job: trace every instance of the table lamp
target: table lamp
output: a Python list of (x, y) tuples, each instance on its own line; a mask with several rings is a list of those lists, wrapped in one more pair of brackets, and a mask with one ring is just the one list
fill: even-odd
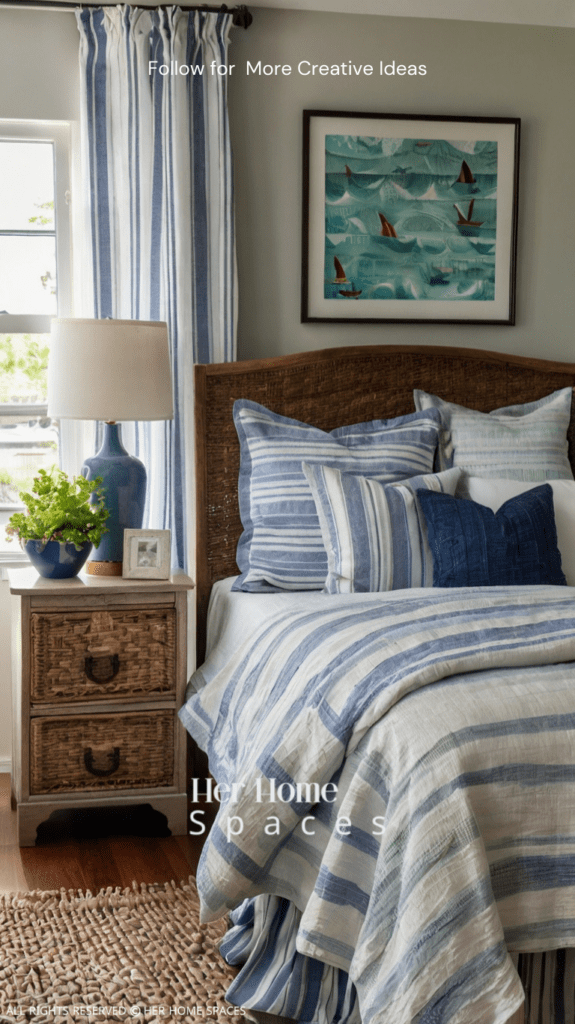
[(86, 569), (91, 574), (114, 576), (122, 574), (123, 534), (125, 528), (138, 529), (142, 527), (146, 490), (146, 470), (141, 461), (128, 453), (122, 443), (119, 421), (145, 421), (170, 419), (174, 416), (167, 323), (129, 320), (54, 318), (52, 322), (48, 377), (48, 415), (55, 419), (91, 419), (105, 421), (102, 446), (97, 454), (86, 459), (81, 472), (88, 480), (103, 476), (105, 504), (110, 513), (107, 530)]

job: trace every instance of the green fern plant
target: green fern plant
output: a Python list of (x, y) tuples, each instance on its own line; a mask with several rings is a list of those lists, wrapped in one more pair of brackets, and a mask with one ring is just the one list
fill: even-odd
[[(108, 532), (105, 523), (110, 514), (104, 503), (103, 478), (99, 477), (89, 481), (82, 476), (76, 476), (70, 480), (64, 472), (54, 467), (49, 471), (41, 469), (34, 479), (32, 492), (21, 491), (19, 496), (26, 508), (25, 512), (17, 512), (12, 515), (6, 528), (7, 539), (18, 538), (22, 544), (33, 539), (45, 544), (51, 541), (74, 544), (77, 549), (89, 540), (97, 548), (103, 533)], [(93, 491), (97, 496), (97, 505), (89, 503)]]

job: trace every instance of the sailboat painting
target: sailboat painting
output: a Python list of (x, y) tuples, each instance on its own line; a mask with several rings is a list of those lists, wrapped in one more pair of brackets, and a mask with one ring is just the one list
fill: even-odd
[[(315, 260), (315, 281), (322, 311), (327, 315), (308, 319), (424, 320), (510, 322), (513, 286), (510, 282), (515, 230), (516, 189), (514, 185), (514, 132), (518, 132), (518, 122), (508, 118), (505, 127), (514, 126), (511, 136), (502, 135), (500, 124), (490, 126), (490, 119), (481, 119), (481, 129), (474, 131), (474, 121), (445, 130), (440, 121), (418, 121), (410, 132), (410, 118), (403, 118), (399, 130), (388, 132), (388, 118), (380, 133), (372, 133), (377, 121), (365, 122), (370, 133), (330, 130), (329, 115), (323, 113), (326, 127), (316, 146), (318, 166), (315, 190), (317, 236), (308, 247)], [(506, 317), (493, 318), (494, 307), (505, 308)], [(361, 127), (360, 115), (346, 115)], [(506, 295), (496, 295), (502, 281)]]
[(451, 303), (488, 302), (494, 299), (497, 250), (498, 141), (397, 138), (333, 134), (325, 137), (325, 201), (324, 298), (336, 302), (401, 299), (409, 302), (446, 300)]

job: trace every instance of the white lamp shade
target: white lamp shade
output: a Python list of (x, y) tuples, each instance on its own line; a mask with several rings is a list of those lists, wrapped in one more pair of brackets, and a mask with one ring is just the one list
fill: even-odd
[(48, 370), (48, 415), (55, 419), (93, 419), (107, 421), (144, 421), (169, 419), (173, 417), (173, 403), (167, 323), (129, 320), (56, 318), (52, 320), (50, 351)]

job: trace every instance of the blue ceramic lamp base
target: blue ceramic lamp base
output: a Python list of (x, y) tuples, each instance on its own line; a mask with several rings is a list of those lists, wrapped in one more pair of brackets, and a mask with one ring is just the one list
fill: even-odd
[(121, 429), (119, 424), (106, 422), (104, 426), (104, 434), (102, 446), (96, 455), (86, 459), (81, 472), (88, 481), (102, 476), (105, 504), (111, 515), (107, 519), (108, 532), (103, 535), (100, 545), (92, 551), (87, 570), (90, 574), (116, 576), (122, 575), (123, 543), (124, 528), (138, 529), (142, 528), (146, 490), (146, 471), (142, 462), (127, 452), (121, 441)]

